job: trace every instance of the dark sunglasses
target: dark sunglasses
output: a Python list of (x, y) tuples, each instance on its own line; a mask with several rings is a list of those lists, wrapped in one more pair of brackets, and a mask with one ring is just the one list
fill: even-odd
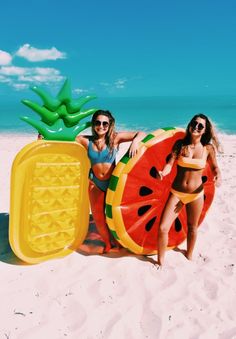
[(200, 123), (195, 120), (196, 121), (192, 121), (190, 124), (191, 127), (195, 130), (196, 129), (200, 131), (204, 129), (206, 127), (201, 123)]
[(109, 126), (109, 122), (105, 121), (101, 121), (97, 120), (93, 123), (95, 124), (93, 125), (97, 127), (102, 125), (104, 127), (108, 127)]

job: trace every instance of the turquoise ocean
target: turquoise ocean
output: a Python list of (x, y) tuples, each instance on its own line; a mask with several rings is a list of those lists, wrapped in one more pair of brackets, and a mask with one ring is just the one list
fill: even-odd
[[(162, 127), (185, 127), (194, 114), (199, 113), (203, 113), (207, 115), (215, 125), (218, 131), (227, 134), (236, 134), (236, 95), (234, 96), (185, 96), (141, 97), (97, 98), (90, 102), (90, 105), (84, 106), (84, 108), (95, 107), (110, 110), (114, 115), (116, 119), (117, 130), (142, 130), (146, 132), (150, 132)], [(0, 103), (0, 133), (34, 133), (34, 129), (30, 126), (20, 120), (20, 116), (28, 116), (40, 119), (38, 115), (25, 106), (20, 102), (5, 101)]]

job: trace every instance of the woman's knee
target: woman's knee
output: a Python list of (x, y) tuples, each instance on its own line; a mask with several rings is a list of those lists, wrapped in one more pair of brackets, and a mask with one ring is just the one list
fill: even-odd
[(161, 223), (159, 226), (158, 233), (159, 231), (159, 235), (164, 235), (162, 236), (167, 235), (168, 235), (170, 227), (168, 224)]

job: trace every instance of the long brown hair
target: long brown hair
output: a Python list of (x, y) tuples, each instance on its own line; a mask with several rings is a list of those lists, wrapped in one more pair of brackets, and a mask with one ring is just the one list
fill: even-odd
[(101, 115), (108, 117), (109, 121), (109, 126), (108, 131), (105, 136), (105, 142), (109, 149), (112, 151), (114, 147), (114, 141), (116, 133), (115, 130), (115, 119), (110, 111), (106, 110), (98, 110), (93, 114), (91, 122), (92, 124), (92, 130), (93, 140), (95, 143), (98, 138), (98, 136), (96, 132), (94, 127), (95, 125), (95, 121), (96, 121), (98, 116)]

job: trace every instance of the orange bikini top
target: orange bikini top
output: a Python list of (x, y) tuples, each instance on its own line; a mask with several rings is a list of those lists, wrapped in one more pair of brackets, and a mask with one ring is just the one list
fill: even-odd
[(178, 157), (177, 164), (178, 165), (182, 167), (196, 169), (204, 169), (206, 165), (207, 157), (206, 153), (207, 153), (206, 147), (204, 147), (203, 154), (202, 158), (201, 159), (197, 158), (193, 158), (182, 156), (181, 155)]

